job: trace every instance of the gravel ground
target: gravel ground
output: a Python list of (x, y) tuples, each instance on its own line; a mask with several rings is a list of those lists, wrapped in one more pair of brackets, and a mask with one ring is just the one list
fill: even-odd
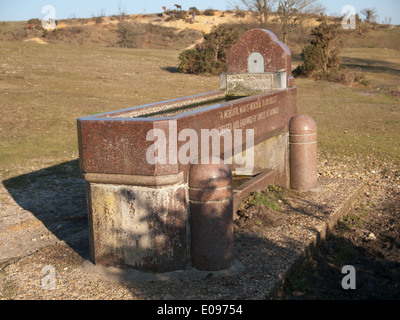
[[(305, 300), (316, 299), (385, 300), (400, 299), (400, 188), (399, 184), (400, 168), (387, 161), (379, 161), (368, 159), (353, 161), (349, 158), (339, 165), (333, 165), (324, 160), (320, 167), (320, 176), (325, 177), (349, 178), (362, 180), (366, 188), (363, 196), (344, 221), (339, 223), (321, 247), (319, 253), (312, 258), (287, 281), (285, 291), (285, 299)], [(343, 265), (355, 266), (356, 273), (356, 289), (343, 290), (341, 284), (342, 278), (346, 275), (341, 272)]]
[[(257, 300), (282, 298), (286, 299), (347, 298), (340, 289), (337, 295), (331, 293), (338, 288), (337, 277), (343, 277), (338, 268), (343, 261), (337, 261), (337, 266), (329, 275), (314, 271), (323, 264), (318, 262), (318, 257), (310, 262), (311, 269), (302, 268), (302, 274), (295, 269), (283, 291), (272, 290), (287, 273), (286, 267), (303, 253), (305, 243), (316, 236), (336, 207), (356, 186), (355, 180), (362, 180), (366, 189), (353, 212), (362, 213), (363, 218), (384, 215), (386, 223), (381, 225), (387, 228), (393, 220), (393, 227), (398, 229), (399, 172), (396, 166), (376, 164), (374, 168), (350, 165), (345, 159), (338, 164), (331, 164), (324, 160), (320, 162), (320, 176), (325, 192), (306, 196), (285, 190), (273, 190), (265, 194), (280, 194), (279, 198), (274, 198), (281, 209), (277, 212), (259, 205), (247, 205), (237, 217), (235, 224), (235, 244), (236, 256), (245, 266), (245, 271), (229, 276), (217, 276), (212, 273), (195, 278), (161, 281), (144, 281), (118, 282), (94, 272), (90, 272), (82, 266), (88, 261), (87, 220), (85, 216), (85, 185), (79, 177), (76, 161), (41, 170), (4, 182), (5, 188), (1, 189), (2, 205), (2, 222), (0, 236), (0, 299), (56, 299), (169, 300), (220, 299)], [(382, 219), (372, 218), (363, 224), (354, 223), (343, 238), (350, 240), (353, 234), (360, 234), (358, 247), (376, 241), (371, 234), (380, 240), (379, 225)], [(398, 270), (398, 255), (390, 255), (398, 251), (398, 232), (397, 237), (385, 243), (396, 249), (385, 251), (387, 255), (381, 258), (392, 263), (390, 270)], [(56, 278), (56, 290), (43, 288), (50, 273), (44, 273), (44, 266), (54, 267)], [(341, 247), (331, 244), (328, 239), (327, 246), (319, 252), (333, 255)], [(324, 290), (319, 277), (328, 277), (337, 286)], [(389, 281), (393, 290), (397, 287), (398, 275), (395, 271)], [(380, 277), (380, 273), (364, 272), (362, 277)], [(361, 258), (353, 264), (360, 268), (364, 262)], [(357, 298), (366, 298), (364, 294)]]

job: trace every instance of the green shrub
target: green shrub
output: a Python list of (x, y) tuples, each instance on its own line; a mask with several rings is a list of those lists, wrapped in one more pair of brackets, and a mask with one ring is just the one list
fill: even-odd
[(304, 63), (298, 66), (293, 72), (294, 76), (314, 77), (312, 78), (327, 80), (341, 83), (352, 86), (357, 85), (366, 86), (368, 83), (364, 74), (363, 74), (357, 70), (349, 69), (341, 65), (340, 53), (343, 47), (341, 39), (341, 28), (339, 24), (327, 24), (325, 20), (318, 26), (312, 29), (311, 35), (315, 37), (311, 42), (311, 43), (303, 48), (301, 55), (304, 61)]
[(298, 66), (292, 73), (296, 76), (304, 76), (308, 77), (309, 76), (316, 70), (317, 70), (320, 62), (320, 57), (322, 56), (322, 52), (321, 48), (318, 47), (313, 45), (309, 45), (305, 47), (304, 47), (302, 51), (301, 55), (304, 61), (304, 63)]
[(225, 64), (219, 61), (213, 61), (213, 51), (210, 49), (200, 50), (192, 49), (183, 51), (179, 57), (180, 61), (179, 68), (179, 72), (188, 73), (198, 74), (202, 73), (211, 74), (220, 74), (226, 71)]
[(322, 71), (327, 72), (330, 70), (339, 68), (341, 63), (340, 53), (343, 46), (340, 36), (341, 29), (339, 24), (328, 24), (324, 21), (318, 26), (312, 29), (311, 35), (315, 37), (311, 42), (311, 44), (303, 48), (301, 56), (304, 60), (304, 64), (299, 66), (295, 73), (298, 75), (310, 76), (314, 71), (318, 72)]
[(209, 58), (208, 56), (211, 52), (204, 50), (189, 49), (182, 52), (179, 57), (179, 72), (186, 73), (192, 73), (194, 74), (203, 73), (206, 68), (207, 70), (207, 61)]
[(218, 26), (214, 26), (210, 33), (204, 36), (204, 41), (201, 46), (199, 46), (195, 49), (186, 50), (181, 53), (179, 57), (179, 67), (178, 65), (179, 72), (186, 73), (200, 74), (201, 73), (216, 75), (227, 71), (227, 67), (226, 60), (226, 56), (229, 50), (237, 41), (239, 37), (239, 33), (233, 26), (229, 26), (225, 24), (222, 24)]

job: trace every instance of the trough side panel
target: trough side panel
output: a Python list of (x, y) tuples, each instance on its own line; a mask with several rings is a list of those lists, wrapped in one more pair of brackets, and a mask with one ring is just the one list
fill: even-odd
[[(81, 170), (85, 173), (94, 173), (115, 174), (138, 175), (152, 176), (155, 175), (167, 175), (177, 173), (177, 165), (170, 165), (167, 163), (159, 163), (157, 159), (153, 159), (153, 163), (149, 162), (148, 154), (154, 154), (158, 156), (157, 146), (165, 146), (163, 142), (158, 140), (160, 131), (154, 131), (153, 139), (146, 140), (150, 131), (158, 128), (164, 131), (165, 137), (168, 140), (168, 126), (157, 125), (153, 122), (148, 121), (122, 120), (96, 120), (78, 120), (80, 161)], [(155, 150), (155, 152), (149, 152), (149, 150)], [(158, 145), (155, 143), (159, 141)]]
[[(219, 145), (220, 154), (213, 154), (224, 159), (229, 159), (231, 155), (235, 155), (235, 151), (240, 150), (244, 151), (248, 147), (245, 139), (250, 137), (246, 129), (254, 129), (254, 144), (259, 144), (267, 140), (288, 132), (289, 124), (291, 118), (297, 115), (297, 105), (296, 100), (297, 90), (295, 87), (280, 91), (276, 91), (266, 94), (248, 97), (232, 101), (219, 108), (177, 119), (177, 129), (179, 133), (188, 128), (198, 140), (193, 142), (189, 136), (185, 141), (178, 142), (178, 150), (189, 149), (190, 144), (197, 146), (197, 156), (192, 157), (196, 159), (208, 151), (208, 155), (212, 155), (212, 148)], [(179, 171), (184, 172), (184, 176), (187, 176), (188, 166), (179, 162)], [(238, 129), (241, 130), (241, 139), (236, 139), (234, 132)], [(287, 141), (284, 139), (282, 148), (288, 149)], [(220, 134), (216, 135), (210, 131), (215, 128)], [(230, 139), (225, 140), (230, 134)], [(209, 138), (208, 142), (203, 139)], [(226, 150), (231, 150), (233, 151), (223, 152)], [(236, 146), (236, 150), (232, 150)]]

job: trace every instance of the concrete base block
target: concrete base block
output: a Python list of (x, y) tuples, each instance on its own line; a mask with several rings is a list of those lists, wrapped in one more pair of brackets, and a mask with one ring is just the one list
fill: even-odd
[(173, 281), (176, 282), (180, 280), (182, 281), (195, 280), (200, 280), (210, 276), (211, 273), (213, 278), (229, 277), (237, 275), (245, 271), (245, 265), (237, 259), (235, 259), (234, 264), (228, 269), (216, 271), (203, 271), (193, 268), (186, 270), (180, 270), (162, 273), (153, 273), (145, 272), (133, 269), (124, 269), (112, 267), (107, 267), (99, 265), (95, 265), (89, 261), (85, 261), (82, 265), (82, 269), (89, 274), (95, 274), (106, 280), (110, 281), (127, 283), (148, 282)]
[(186, 198), (187, 187), (185, 184), (169, 186), (165, 186), (161, 189), (127, 185), (117, 185), (89, 183), (88, 188), (89, 222), (89, 229), (91, 252), (91, 258), (94, 263), (106, 266), (125, 267), (146, 271), (163, 272), (185, 269), (188, 263), (186, 224), (187, 203)]

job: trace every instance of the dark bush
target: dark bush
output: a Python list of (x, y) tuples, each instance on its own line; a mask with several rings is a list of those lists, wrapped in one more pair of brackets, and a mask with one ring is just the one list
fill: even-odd
[(222, 24), (218, 26), (214, 26), (210, 33), (204, 36), (204, 40), (202, 44), (195, 49), (186, 50), (181, 53), (179, 57), (179, 64), (178, 68), (180, 72), (198, 74), (202, 73), (216, 75), (227, 71), (227, 67), (226, 60), (226, 56), (230, 48), (238, 41), (239, 33), (233, 26), (229, 26), (225, 24)]
[(303, 64), (298, 66), (292, 73), (296, 76), (303, 76), (307, 77), (312, 75), (311, 74), (316, 70), (317, 70), (320, 63), (320, 57), (322, 56), (322, 52), (321, 48), (311, 45), (307, 45), (309, 46), (304, 47), (302, 51), (301, 56), (303, 58), (304, 62)]
[(35, 29), (40, 29), (38, 30), (42, 29), (42, 21), (36, 18), (31, 18), (33, 19), (29, 19), (27, 22), (28, 25), (34, 25), (35, 27)]
[(341, 63), (340, 53), (343, 46), (340, 36), (341, 30), (339, 24), (328, 24), (324, 21), (318, 26), (313, 29), (311, 33), (314, 38), (311, 42), (311, 44), (303, 48), (301, 56), (304, 60), (304, 64), (298, 67), (295, 73), (298, 75), (310, 76), (314, 72), (321, 72), (319, 71), (327, 72), (330, 70), (339, 68)]
[(203, 15), (208, 16), (214, 16), (215, 14), (215, 10), (213, 9), (208, 9), (204, 11), (203, 14)]
[(104, 22), (104, 18), (101, 16), (96, 17), (94, 19), (96, 24), (100, 24)]
[(199, 10), (195, 7), (190, 7), (189, 9), (189, 13), (192, 15), (194, 12), (196, 15), (200, 15), (201, 14)]
[(211, 49), (205, 50), (190, 49), (182, 52), (179, 57), (179, 72), (196, 74), (203, 73), (212, 73), (212, 58), (213, 54)]
[(314, 38), (311, 43), (303, 48), (301, 55), (304, 61), (304, 63), (298, 66), (292, 73), (296, 76), (300, 76), (309, 77), (337, 82), (352, 86), (356, 85), (360, 85), (364, 86), (368, 84), (364, 74), (356, 70), (347, 68), (341, 65), (342, 59), (341, 61), (340, 55), (343, 45), (340, 38), (341, 34), (341, 29), (339, 24), (327, 24), (325, 20), (318, 26), (313, 29), (311, 33)]
[(241, 10), (237, 10), (235, 13), (235, 17), (241, 18), (245, 18), (246, 16), (246, 12), (245, 12)]
[(164, 21), (182, 20), (184, 20), (186, 18), (187, 12), (183, 10), (167, 10), (166, 13), (168, 16), (168, 18)]

